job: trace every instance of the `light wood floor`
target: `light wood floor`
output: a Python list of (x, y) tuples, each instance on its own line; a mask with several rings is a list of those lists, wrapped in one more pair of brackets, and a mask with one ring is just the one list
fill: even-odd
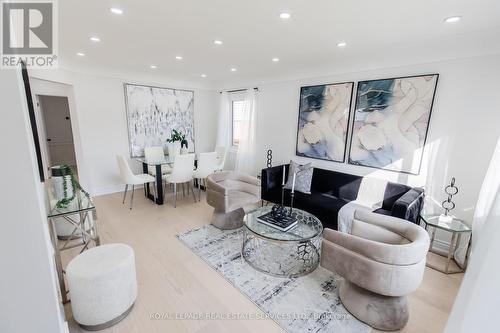
[[(154, 314), (197, 313), (245, 313), (256, 314), (261, 313), (260, 309), (182, 243), (176, 239), (175, 235), (190, 229), (199, 227), (209, 222), (212, 210), (206, 203), (202, 193), (202, 201), (195, 204), (192, 197), (180, 198), (175, 210), (168, 196), (166, 205), (161, 206), (155, 205), (145, 198), (142, 191), (138, 190), (134, 199), (134, 207), (132, 211), (121, 203), (121, 194), (118, 193), (94, 198), (97, 208), (99, 231), (103, 244), (117, 242), (129, 244), (135, 250), (138, 285), (138, 298), (132, 311), (122, 322), (102, 332), (139, 332), (143, 333), (170, 332), (284, 332), (273, 320), (158, 320), (150, 319)], [(419, 290), (409, 297), (410, 307), (410, 321), (402, 332), (442, 332), (446, 322), (461, 281), (463, 274), (448, 275), (426, 268), (424, 280)], [(84, 332), (72, 319), (69, 303), (65, 308), (71, 332)], [(71, 255), (68, 250), (62, 260), (67, 262)]]

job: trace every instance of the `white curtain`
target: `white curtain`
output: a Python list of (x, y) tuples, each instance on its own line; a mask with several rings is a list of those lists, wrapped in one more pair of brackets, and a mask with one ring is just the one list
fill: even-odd
[(231, 104), (227, 92), (222, 92), (220, 95), (220, 102), (218, 122), (218, 126), (216, 146), (219, 147), (224, 147), (228, 148), (232, 145), (231, 138), (232, 119), (231, 118)]
[(235, 170), (255, 176), (256, 174), (255, 164), (256, 152), (256, 137), (257, 115), (257, 95), (254, 89), (251, 88), (246, 91), (243, 108), (243, 118), (241, 126), (242, 131), (236, 159)]

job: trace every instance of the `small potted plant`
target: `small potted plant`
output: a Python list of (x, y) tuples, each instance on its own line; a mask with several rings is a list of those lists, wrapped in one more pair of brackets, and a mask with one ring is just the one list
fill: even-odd
[(71, 202), (75, 199), (77, 190), (79, 191), (89, 198), (89, 194), (83, 189), (74, 175), (70, 166), (66, 165), (59, 165), (51, 168), (53, 183), (55, 194), (55, 198), (58, 200), (56, 204), (56, 208), (67, 208)]
[(168, 146), (167, 144), (168, 152), (169, 156), (175, 156), (179, 154), (180, 154), (181, 146), (183, 140), (185, 140), (185, 135), (181, 133), (181, 132), (174, 129), (171, 133), (171, 137), (167, 140)]

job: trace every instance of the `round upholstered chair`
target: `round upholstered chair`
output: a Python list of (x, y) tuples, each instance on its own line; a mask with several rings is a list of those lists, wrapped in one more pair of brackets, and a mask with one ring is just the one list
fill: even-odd
[(137, 288), (134, 250), (126, 244), (108, 244), (89, 249), (71, 260), (66, 269), (66, 274), (70, 293), (73, 316), (76, 322), (83, 328), (87, 330), (100, 330), (116, 324), (128, 315), (132, 308), (137, 296)]
[(256, 178), (242, 173), (231, 171), (223, 171), (212, 174), (207, 177), (207, 191), (206, 195), (208, 204), (214, 208), (211, 224), (220, 229), (235, 229), (243, 226), (243, 218), (245, 214), (243, 207), (256, 203), (260, 200), (260, 181)]
[(348, 311), (360, 320), (379, 330), (399, 330), (405, 326), (409, 318), (409, 312), (406, 295), (415, 291), (421, 283), (424, 273), (429, 243), (429, 236), (423, 228), (413, 223), (397, 218), (362, 210), (356, 210), (354, 216), (351, 234), (342, 233), (331, 229), (325, 229), (323, 235), (321, 262), (323, 267), (336, 272), (344, 278), (339, 291), (340, 299)]

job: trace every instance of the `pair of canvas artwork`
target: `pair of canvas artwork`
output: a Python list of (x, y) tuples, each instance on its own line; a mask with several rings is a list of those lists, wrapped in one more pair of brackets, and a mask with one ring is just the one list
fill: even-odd
[(354, 82), (301, 87), (296, 155), (339, 162), (344, 162), (348, 148), (348, 163), (353, 164), (415, 174), (419, 173), (438, 78), (438, 74), (375, 80), (358, 82), (353, 121), (350, 127), (350, 113)]

